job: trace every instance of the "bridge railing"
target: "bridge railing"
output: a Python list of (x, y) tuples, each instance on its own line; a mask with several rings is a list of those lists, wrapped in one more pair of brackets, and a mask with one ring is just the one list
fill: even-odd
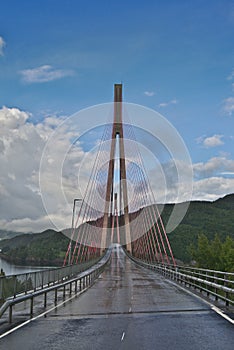
[(44, 289), (49, 286), (54, 285), (71, 278), (76, 275), (86, 270), (93, 265), (98, 262), (99, 259), (95, 259), (90, 261), (75, 265), (71, 265), (59, 268), (44, 269), (44, 270), (33, 272), (17, 274), (9, 275), (0, 277), (0, 306), (7, 298), (12, 297), (14, 298), (20, 295), (29, 293), (36, 290), (40, 289)]
[(151, 264), (142, 260), (135, 258), (128, 254), (131, 259), (137, 263), (145, 267), (158, 272), (167, 278), (174, 280), (174, 281), (183, 285), (186, 287), (190, 287), (199, 292), (204, 294), (208, 297), (216, 301), (221, 300), (224, 302), (226, 307), (234, 304), (234, 273), (212, 270), (200, 268), (184, 266), (178, 266), (158, 264)]
[[(40, 296), (44, 295), (44, 298), (40, 302), (44, 310), (46, 309), (48, 301), (46, 296), (50, 293), (54, 294), (54, 304), (57, 305), (58, 297), (58, 292), (62, 290), (62, 297), (64, 301), (66, 298), (66, 290), (69, 290), (69, 296), (71, 296), (73, 292), (75, 295), (91, 286), (103, 270), (110, 259), (111, 253), (111, 249), (108, 249), (104, 255), (95, 262), (93, 261), (88, 264), (82, 264), (79, 271), (69, 266), (70, 270), (64, 268), (61, 270), (68, 270), (69, 274), (62, 277), (62, 274), (56, 275), (53, 275), (60, 278), (60, 280), (54, 280), (48, 284), (42, 286), (44, 288), (32, 289), (26, 293), (25, 292), (18, 295), (7, 298), (3, 304), (0, 308), (0, 318), (9, 308), (9, 323), (12, 323), (13, 308), (15, 305), (29, 300), (29, 314), (32, 319), (34, 312), (34, 299)], [(52, 281), (49, 278), (48, 281)]]

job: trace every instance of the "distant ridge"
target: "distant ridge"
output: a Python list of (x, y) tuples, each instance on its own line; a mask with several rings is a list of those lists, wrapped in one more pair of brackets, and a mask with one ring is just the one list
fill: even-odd
[(16, 264), (25, 265), (44, 265), (61, 266), (66, 252), (69, 241), (69, 239), (60, 232), (49, 229), (40, 233), (28, 234), (24, 234), (8, 239), (0, 241), (1, 257)]
[[(185, 262), (189, 262), (191, 259), (188, 248), (191, 243), (197, 244), (197, 239), (199, 234), (205, 234), (209, 240), (214, 238), (216, 233), (219, 235), (221, 240), (225, 240), (228, 235), (234, 239), (234, 194), (229, 194), (212, 202), (206, 201), (192, 201), (186, 214), (182, 222), (174, 231), (169, 234), (169, 238), (175, 257)], [(63, 233), (49, 229), (39, 233), (28, 234), (10, 231), (0, 230), (0, 238), (5, 238), (0, 241), (0, 248), (7, 258), (19, 264), (24, 264), (28, 263), (42, 265), (48, 264), (55, 265), (61, 265), (66, 251), (69, 240)], [(163, 209), (162, 216), (165, 226), (167, 222), (174, 205), (172, 204), (166, 204)], [(64, 231), (69, 233), (69, 228)]]
[(225, 196), (221, 198), (220, 198), (213, 202), (216, 206), (219, 205), (217, 206), (221, 205), (221, 207), (226, 208), (233, 209), (234, 211), (234, 194), (230, 194)]
[[(234, 239), (234, 194), (229, 194), (212, 202), (206, 201), (192, 201), (185, 216), (180, 225), (176, 228), (174, 232), (170, 233), (169, 237), (175, 256), (180, 259), (186, 262), (190, 262), (191, 257), (188, 251), (188, 246), (192, 243), (196, 244), (198, 235), (204, 233), (209, 240), (214, 239), (215, 234), (218, 234), (223, 242), (228, 235)], [(163, 214), (164, 218), (168, 217), (173, 206), (170, 209), (166, 204)]]

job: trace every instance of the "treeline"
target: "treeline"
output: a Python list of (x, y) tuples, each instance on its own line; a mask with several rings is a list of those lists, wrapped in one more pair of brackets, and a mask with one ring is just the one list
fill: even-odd
[[(180, 261), (186, 264), (190, 264), (193, 259), (199, 266), (214, 269), (218, 269), (228, 271), (234, 271), (234, 265), (233, 261), (234, 257), (233, 245), (234, 235), (234, 222), (233, 218), (234, 206), (234, 194), (232, 194), (213, 202), (196, 201), (191, 203), (187, 212), (183, 220), (175, 230), (167, 235), (169, 239), (175, 258)], [(37, 234), (26, 234), (3, 240), (0, 241), (0, 248), (4, 257), (17, 264), (56, 265), (61, 265), (63, 261), (69, 241), (68, 237), (64, 236), (61, 232), (56, 232), (52, 230), (48, 230)], [(163, 221), (166, 226), (174, 206), (168, 203), (164, 208), (162, 214)]]
[(38, 265), (56, 265), (61, 266), (66, 252), (69, 241), (69, 239), (61, 233), (52, 230), (48, 230), (43, 233), (30, 235), (25, 235), (1, 242), (2, 247), (2, 251), (3, 257), (13, 263), (23, 265), (27, 264)]
[[(209, 202), (199, 201), (191, 202), (188, 210), (184, 218), (177, 228), (172, 232), (167, 235), (170, 241), (174, 255), (178, 259), (188, 264), (195, 258), (191, 255), (190, 245), (193, 244), (196, 248), (198, 244), (198, 237), (202, 235), (206, 236), (209, 242), (213, 241), (217, 232), (221, 242), (224, 242), (229, 235), (232, 240), (234, 239), (234, 222), (233, 218), (234, 208), (234, 195), (232, 194), (213, 202)], [(163, 222), (166, 224), (174, 206), (169, 204), (165, 206), (162, 214)]]
[(203, 268), (222, 271), (230, 272), (234, 272), (234, 240), (229, 236), (222, 242), (218, 234), (216, 234), (213, 240), (209, 240), (206, 235), (200, 234), (198, 237), (197, 245), (191, 244), (188, 250), (192, 257), (195, 261), (197, 266)]
[[(16, 293), (17, 294), (25, 292), (25, 290), (29, 290), (33, 289), (33, 285), (31, 277), (26, 280), (22, 281), (20, 279), (16, 278), (13, 276), (8, 276), (8, 277), (4, 279), (1, 281), (0, 300), (0, 306), (4, 303), (6, 299), (12, 296)], [(0, 276), (1, 277), (5, 275)]]

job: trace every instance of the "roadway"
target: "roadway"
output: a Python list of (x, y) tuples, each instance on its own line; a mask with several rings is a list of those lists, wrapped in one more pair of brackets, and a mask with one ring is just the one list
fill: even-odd
[(111, 262), (92, 287), (78, 297), (47, 314), (47, 317), (38, 318), (0, 340), (0, 349), (14, 350), (19, 349), (29, 350), (50, 349), (82, 349), (93, 350), (98, 349), (115, 350), (124, 349), (145, 350), (149, 349), (166, 350), (207, 350), (211, 349), (224, 350), (232, 350), (234, 342), (234, 329), (232, 324), (213, 311), (207, 303), (189, 293), (185, 292), (178, 286), (152, 271), (143, 268), (130, 261), (118, 246), (112, 252)]

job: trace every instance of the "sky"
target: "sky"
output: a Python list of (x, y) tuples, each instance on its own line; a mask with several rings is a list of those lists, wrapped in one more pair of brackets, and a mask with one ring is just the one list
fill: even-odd
[[(40, 166), (44, 147), (59, 124), (68, 117), (92, 106), (111, 102), (113, 98), (113, 85), (122, 81), (124, 88), (124, 101), (144, 106), (158, 112), (171, 123), (183, 139), (191, 158), (194, 175), (192, 199), (212, 201), (234, 191), (234, 0), (177, 0), (114, 1), (48, 0), (35, 1), (23, 0), (9, 0), (0, 3), (0, 217), (0, 229), (23, 231), (39, 231), (51, 225), (51, 215), (67, 227), (74, 195), (75, 169), (87, 153), (87, 144), (81, 142), (69, 155), (68, 169), (63, 177), (68, 199), (68, 207), (57, 206), (49, 217), (39, 184)], [(57, 160), (70, 146), (72, 138), (78, 137), (80, 124), (76, 122), (77, 130), (70, 129), (58, 137), (54, 156)], [(45, 168), (46, 183), (43, 190), (50, 200), (58, 191), (53, 172), (53, 166)]]

